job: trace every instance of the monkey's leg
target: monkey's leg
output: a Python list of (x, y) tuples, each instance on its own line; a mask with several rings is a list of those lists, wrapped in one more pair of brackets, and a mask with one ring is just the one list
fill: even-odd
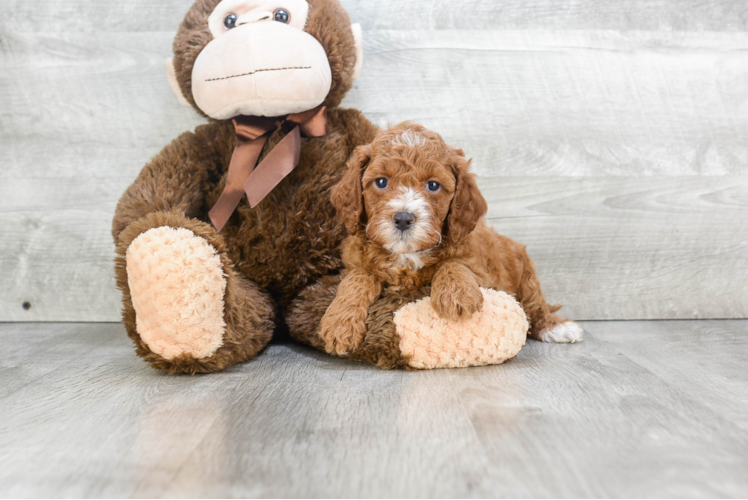
[(274, 329), (274, 306), (266, 293), (234, 271), (222, 237), (213, 227), (198, 220), (204, 218), (205, 191), (215, 187), (214, 177), (221, 175), (234, 144), (234, 133), (230, 124), (218, 123), (198, 127), (194, 133), (185, 133), (163, 149), (142, 171), (120, 200), (113, 220), (112, 231), (117, 249), (116, 270), (118, 285), (123, 293), (123, 320), (129, 335), (136, 344), (137, 352), (155, 367), (173, 372), (208, 372), (218, 370), (253, 357), (269, 340)]
[[(528, 325), (524, 312), (515, 300), (503, 292), (483, 289), (484, 308), (466, 320), (448, 321), (438, 316), (430, 301), (430, 288), (426, 287), (416, 293), (405, 295), (385, 289), (379, 299), (370, 307), (367, 322), (367, 332), (361, 347), (347, 356), (352, 359), (365, 361), (384, 369), (400, 368), (413, 369), (424, 369), (475, 366), (500, 363), (516, 355), (525, 343)], [(319, 322), (335, 296), (340, 277), (326, 277), (302, 291), (289, 310), (287, 321), (292, 336), (320, 350), (325, 350), (324, 340), (319, 337)]]
[(192, 373), (216, 371), (252, 358), (270, 341), (274, 328), (275, 311), (271, 298), (254, 284), (234, 271), (221, 237), (208, 224), (173, 213), (152, 213), (130, 224), (120, 235), (117, 249), (116, 270), (118, 285), (123, 292), (123, 318), (128, 334), (136, 344), (137, 353), (148, 361), (153, 367), (175, 373), (181, 372)]

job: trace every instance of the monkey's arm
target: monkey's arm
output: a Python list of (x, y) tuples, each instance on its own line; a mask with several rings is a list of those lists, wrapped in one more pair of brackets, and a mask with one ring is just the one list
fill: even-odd
[(382, 288), (381, 282), (373, 276), (363, 271), (356, 269), (351, 269), (344, 277), (337, 291), (337, 295), (321, 320), (320, 329), (320, 336), (325, 343), (325, 348), (328, 353), (332, 353), (343, 356), (357, 349), (366, 335), (366, 320), (369, 308), (380, 295)]
[(153, 213), (168, 213), (190, 218), (199, 218), (208, 210), (204, 205), (205, 192), (212, 187), (211, 179), (220, 178), (223, 170), (222, 162), (233, 146), (233, 136), (224, 124), (214, 123), (196, 128), (194, 133), (188, 132), (178, 137), (144, 167), (134, 182), (124, 193), (118, 203), (112, 225), (112, 233), (116, 244), (122, 231), (135, 221)]
[(440, 266), (433, 277), (431, 293), (431, 302), (435, 310), (441, 317), (455, 321), (464, 318), (469, 318), (472, 314), (481, 310), (483, 302), (483, 295), (480, 290), (478, 280), (475, 274), (465, 265), (455, 261), (445, 261)]

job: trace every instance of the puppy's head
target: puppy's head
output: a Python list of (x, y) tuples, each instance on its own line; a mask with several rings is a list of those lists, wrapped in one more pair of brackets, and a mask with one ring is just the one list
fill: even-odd
[(348, 164), (348, 171), (332, 193), (332, 201), (350, 234), (364, 232), (368, 238), (393, 253), (409, 253), (423, 251), (443, 243), (453, 243), (461, 240), (474, 229), (478, 221), (487, 211), (487, 205), (476, 185), (474, 174), (469, 172), (470, 161), (466, 160), (463, 151), (448, 146), (439, 135), (411, 122), (405, 122), (382, 133), (369, 145), (356, 148)]

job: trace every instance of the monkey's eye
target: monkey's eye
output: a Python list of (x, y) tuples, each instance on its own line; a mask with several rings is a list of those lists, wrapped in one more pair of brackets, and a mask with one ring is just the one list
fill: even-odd
[(388, 183), (388, 179), (386, 178), (379, 178), (375, 180), (375, 184), (378, 188), (383, 189), (387, 187)]
[(430, 181), (428, 182), (427, 183), (427, 189), (431, 192), (437, 192), (440, 188), (441, 187), (439, 183), (435, 181)]
[(236, 27), (236, 23), (238, 18), (236, 14), (230, 14), (225, 17), (224, 21), (224, 25), (227, 30), (228, 30), (232, 29)]
[(290, 16), (288, 12), (284, 9), (281, 8), (274, 11), (273, 19), (278, 22), (285, 23), (285, 24), (289, 23), (290, 19)]

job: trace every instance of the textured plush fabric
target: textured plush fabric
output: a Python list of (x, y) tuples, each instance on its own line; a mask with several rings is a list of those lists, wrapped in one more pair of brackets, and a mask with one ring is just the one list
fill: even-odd
[(484, 299), (482, 312), (474, 314), (471, 318), (455, 322), (441, 318), (432, 307), (430, 296), (406, 305), (395, 313), (394, 320), (400, 341), (400, 349), (403, 356), (408, 358), (408, 365), (413, 368), (421, 369), (448, 368), (499, 364), (515, 356), (525, 344), (528, 328), (528, 322), (520, 305), (507, 293), (486, 289), (481, 289)]
[(213, 355), (222, 344), (226, 326), (223, 316), (226, 281), (223, 272), (221, 260), (215, 249), (204, 239), (185, 228), (157, 227), (144, 232), (133, 241), (126, 254), (128, 281), (136, 314), (136, 329), (145, 344), (155, 353), (168, 360), (187, 354), (201, 359)]

